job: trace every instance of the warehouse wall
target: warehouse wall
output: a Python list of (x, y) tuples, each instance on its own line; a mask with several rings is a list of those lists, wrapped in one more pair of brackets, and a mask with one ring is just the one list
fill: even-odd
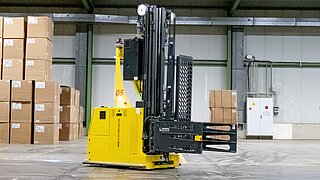
[[(276, 92), (276, 103), (280, 106), (279, 114), (274, 119), (274, 139), (320, 139), (320, 92), (320, 69), (316, 67), (312, 68), (288, 67), (277, 67), (273, 69), (273, 88)], [(244, 50), (245, 54), (253, 54), (257, 59), (281, 62), (320, 62), (320, 55), (319, 51), (320, 45), (320, 34), (319, 28), (307, 27), (300, 28), (294, 27), (247, 27), (245, 30), (245, 45)], [(270, 10), (261, 10), (257, 11), (251, 10), (241, 10), (236, 12), (235, 16), (276, 17), (294, 17), (298, 18), (319, 17), (320, 11)], [(258, 91), (265, 92), (265, 76), (263, 68), (259, 68)]]
[[(318, 28), (269, 27), (250, 27), (245, 29), (245, 53), (255, 55), (257, 59), (277, 61), (320, 61), (320, 54), (318, 50), (320, 45), (320, 32)], [(310, 82), (319, 82), (319, 73), (317, 68), (274, 68), (274, 88), (277, 93), (277, 100), (280, 107), (280, 113), (275, 119), (275, 123), (320, 123), (319, 116), (319, 112), (320, 104), (313, 99), (319, 99), (319, 83), (315, 83), (311, 84)], [(226, 60), (226, 28), (222, 27), (213, 27), (177, 26), (177, 49), (176, 54), (185, 54), (193, 56), (195, 59), (208, 60)], [(194, 86), (193, 93), (194, 97), (193, 110), (193, 119), (199, 121), (208, 121), (207, 96), (208, 89), (221, 89), (225, 88), (225, 74), (226, 69), (223, 67), (195, 67), (194, 74)], [(114, 42), (117, 37), (129, 38), (133, 36), (135, 32), (135, 26), (119, 25), (94, 25), (94, 58), (112, 58), (114, 55)], [(113, 99), (113, 76), (114, 70), (112, 65), (94, 65), (93, 100), (93, 106), (108, 105), (112, 105)], [(75, 27), (64, 24), (63, 26), (56, 28), (55, 37), (54, 57), (69, 58), (74, 58), (75, 36)], [(320, 12), (314, 11), (237, 11), (238, 16), (305, 17), (316, 17)], [(74, 85), (74, 65), (59, 64), (54, 66), (54, 78), (65, 84)], [(209, 16), (207, 11), (203, 11), (181, 10), (180, 15), (197, 15)], [(130, 83), (127, 83), (128, 93), (131, 98), (135, 96)], [(262, 83), (258, 85), (261, 91), (266, 90)], [(259, 82), (263, 82), (264, 78), (263, 76)], [(117, 14), (116, 9), (113, 14)], [(223, 15), (224, 11), (219, 13)]]
[[(221, 27), (192, 27), (180, 26), (176, 29), (178, 33), (177, 37), (176, 54), (181, 54), (190, 55), (199, 60), (225, 60), (226, 58), (226, 29)], [(226, 89), (225, 77), (226, 71), (225, 67), (208, 67), (194, 66), (193, 107), (193, 119), (196, 121), (209, 121), (208, 99), (208, 90), (213, 89)], [(117, 25), (94, 25), (94, 58), (110, 58), (114, 57), (114, 43), (117, 37), (130, 38), (134, 37), (135, 26)], [(114, 79), (114, 65), (107, 65), (95, 64), (93, 67), (93, 106), (102, 106), (100, 105), (112, 106), (114, 101), (113, 99)], [(54, 47), (54, 56), (56, 60), (62, 61), (75, 58), (75, 26), (68, 24), (58, 24), (55, 26)], [(75, 80), (75, 68), (73, 64), (66, 64), (61, 63), (53, 65), (53, 78), (63, 84), (74, 86)], [(131, 82), (125, 82), (125, 88), (127, 91), (130, 101), (134, 104), (136, 95)]]
[[(314, 68), (303, 69), (297, 68), (274, 68), (274, 88), (277, 93), (278, 106), (280, 106), (280, 114), (274, 118), (276, 123), (319, 123), (319, 103), (313, 99), (319, 99), (319, 88), (317, 83), (308, 88), (309, 82), (318, 82), (318, 69)], [(292, 28), (290, 36), (286, 35), (290, 32), (287, 28), (255, 28), (250, 29), (246, 29), (245, 46), (245, 50), (246, 54), (253, 54), (259, 59), (279, 61), (312, 61), (319, 60), (319, 54), (317, 57), (319, 42), (319, 37), (311, 36), (311, 29), (303, 29)], [(177, 54), (185, 54), (194, 56), (195, 59), (218, 60), (226, 59), (225, 45), (226, 39), (225, 35), (212, 35), (213, 33), (207, 29), (198, 31), (198, 34), (189, 32), (188, 31), (196, 32), (197, 28), (190, 29), (182, 26), (177, 37)], [(195, 67), (194, 73), (193, 104), (193, 119), (197, 121), (209, 121), (208, 114), (207, 103), (208, 99), (207, 92), (210, 89), (221, 89), (225, 88), (225, 67)], [(95, 27), (94, 58), (112, 58), (114, 55), (114, 40), (118, 37), (129, 38), (134, 35), (129, 33), (127, 27), (108, 25), (101, 25)], [(94, 65), (93, 98), (93, 106), (107, 105), (111, 106), (113, 102), (113, 82), (114, 66), (110, 65)], [(70, 58), (74, 58), (75, 36), (69, 33), (59, 33), (55, 38), (54, 57)], [(62, 82), (60, 83), (74, 86), (74, 65), (69, 65), (60, 64), (53, 66), (53, 78)], [(132, 103), (134, 101), (135, 94), (130, 82), (125, 85)], [(264, 91), (265, 88), (262, 82), (259, 86), (260, 91)], [(204, 35), (206, 31), (211, 32), (210, 35)], [(260, 82), (264, 81), (263, 75)], [(186, 32), (192, 35), (184, 34)]]
[[(54, 28), (53, 53), (54, 60), (65, 61), (69, 59), (75, 59), (75, 42), (76, 26), (73, 24), (58, 24), (56, 23)], [(53, 68), (52, 77), (53, 79), (58, 81), (62, 84), (64, 85), (68, 85), (74, 87), (75, 85), (75, 68), (74, 64), (70, 64), (61, 63), (57, 64), (53, 64)]]
[[(177, 28), (177, 36), (176, 55), (181, 54), (190, 55), (199, 60), (226, 60), (226, 29), (221, 27), (186, 27), (182, 26)], [(208, 96), (208, 91), (211, 89), (222, 89), (226, 88), (225, 77), (226, 71), (225, 67), (205, 67), (198, 66), (194, 67), (193, 92), (193, 120), (198, 121), (209, 121)], [(135, 26), (114, 25), (94, 25), (94, 58), (110, 58), (114, 57), (115, 53), (114, 43), (117, 37), (128, 38), (134, 38)], [(113, 105), (114, 73), (114, 65), (93, 65), (93, 106), (99, 106), (104, 105), (109, 106)], [(135, 93), (133, 87), (129, 82), (125, 82), (125, 88), (132, 103), (135, 103)]]
[[(306, 68), (278, 67), (273, 70), (274, 88), (277, 94), (276, 98), (280, 109), (279, 115), (275, 117), (275, 123), (320, 123), (320, 75), (319, 68)], [(271, 27), (261, 28), (246, 28), (245, 45), (245, 54), (253, 54), (258, 60), (267, 60), (285, 62), (320, 62), (320, 55), (319, 51), (320, 47), (320, 37), (319, 28), (293, 28)], [(265, 92), (265, 85), (264, 87), (265, 77), (261, 68), (259, 75), (259, 91)]]

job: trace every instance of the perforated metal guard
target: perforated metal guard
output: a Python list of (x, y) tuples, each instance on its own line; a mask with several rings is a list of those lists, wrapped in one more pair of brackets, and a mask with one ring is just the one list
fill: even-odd
[(191, 120), (191, 116), (192, 94), (192, 84), (193, 62), (193, 58), (189, 56), (178, 55), (177, 60), (177, 72), (176, 87), (177, 85), (176, 94), (176, 119), (181, 122), (190, 122)]

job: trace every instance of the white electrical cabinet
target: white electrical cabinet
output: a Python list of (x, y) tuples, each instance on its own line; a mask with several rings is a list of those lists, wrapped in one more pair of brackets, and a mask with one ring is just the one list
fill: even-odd
[(273, 98), (247, 98), (247, 136), (273, 136), (273, 108), (274, 104), (273, 102)]

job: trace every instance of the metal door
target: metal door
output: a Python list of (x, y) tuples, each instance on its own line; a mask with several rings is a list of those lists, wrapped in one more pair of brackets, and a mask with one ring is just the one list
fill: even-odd
[(247, 98), (247, 135), (250, 136), (259, 136), (261, 131), (261, 125), (260, 108), (260, 98)]
[(271, 98), (260, 98), (260, 108), (261, 126), (261, 130), (260, 134), (263, 136), (272, 136), (273, 134), (273, 99)]

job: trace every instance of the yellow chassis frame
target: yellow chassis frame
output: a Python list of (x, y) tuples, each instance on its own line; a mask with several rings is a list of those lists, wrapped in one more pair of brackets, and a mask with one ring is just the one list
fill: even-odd
[(143, 108), (95, 108), (93, 114), (88, 134), (88, 144), (87, 161), (84, 163), (95, 164), (108, 165), (132, 167), (146, 169), (174, 168), (179, 167), (179, 154), (172, 153), (169, 156), (171, 163), (160, 163), (164, 160), (162, 154), (152, 155), (148, 155), (143, 152), (143, 142), (142, 138), (143, 124)]

